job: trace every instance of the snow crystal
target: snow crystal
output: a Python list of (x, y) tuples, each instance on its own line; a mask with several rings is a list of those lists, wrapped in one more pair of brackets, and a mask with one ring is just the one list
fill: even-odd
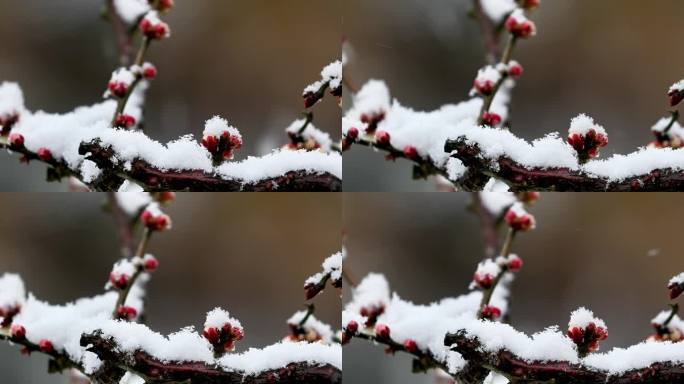
[(512, 11), (516, 9), (517, 7), (515, 0), (482, 0), (481, 3), (483, 10), (486, 14), (493, 22), (498, 23), (502, 22), (505, 16), (509, 15)]
[(14, 308), (18, 306), (22, 306), (26, 299), (26, 293), (24, 283), (20, 276), (16, 274), (6, 273), (0, 277), (0, 310), (6, 310)]
[[(152, 201), (150, 194), (145, 192), (117, 192), (115, 196), (118, 204), (124, 212), (125, 212), (129, 215), (136, 215), (145, 207), (149, 205)], [(129, 182), (128, 185), (137, 186), (137, 185)]]
[(454, 158), (449, 158), (447, 161), (445, 166), (449, 180), (456, 180), (463, 176), (466, 173), (467, 169), (463, 163), (463, 162), (458, 159)]
[(684, 79), (681, 80), (673, 84), (669, 89), (669, 93), (676, 92), (680, 92), (684, 91)]
[(83, 365), (84, 371), (87, 374), (91, 374), (95, 372), (102, 367), (103, 362), (99, 358), (96, 354), (91, 352), (87, 351), (83, 353), (81, 361)]
[(296, 120), (286, 128), (286, 132), (293, 134), (301, 135), (305, 139), (311, 139), (315, 141), (320, 147), (323, 152), (330, 152), (333, 142), (329, 134), (320, 130), (313, 125), (313, 123), (309, 122), (303, 132), (300, 133), (300, 130), (307, 120), (301, 119)]
[(23, 93), (21, 89), (17, 83), (9, 82), (3, 82), (0, 86), (0, 115), (13, 113), (17, 113), (21, 114), (25, 111)]
[(204, 323), (205, 328), (214, 328), (221, 329), (225, 324), (229, 324), (234, 327), (238, 327), (242, 328), (241, 323), (236, 319), (230, 316), (228, 312), (218, 307), (207, 313), (205, 324)]
[(325, 153), (318, 151), (306, 151), (276, 150), (267, 155), (260, 157), (251, 157), (239, 162), (226, 162), (219, 166), (216, 170), (218, 174), (227, 179), (236, 179), (246, 183), (258, 182), (260, 180), (280, 176), (288, 172), (295, 170), (303, 170), (310, 173), (322, 173), (327, 172), (338, 178), (342, 179), (342, 161), (341, 156), (337, 153)]
[(81, 163), (80, 170), (82, 178), (84, 183), (89, 183), (97, 179), (101, 175), (102, 171), (95, 162), (89, 160), (85, 160)]
[(136, 22), (140, 17), (150, 11), (150, 6), (148, 0), (114, 0), (114, 5), (117, 12), (124, 22), (128, 24), (132, 24)]
[(593, 312), (583, 307), (571, 312), (570, 322), (569, 320), (568, 327), (570, 328), (574, 327), (585, 328), (591, 323), (593, 322), (596, 326), (606, 328), (605, 323), (601, 319), (594, 317)]
[(219, 116), (215, 116), (210, 119), (206, 121), (203, 133), (203, 136), (221, 136), (224, 132), (228, 132), (229, 136), (234, 136), (239, 138), (243, 138), (242, 137), (238, 129), (228, 124), (227, 120)]
[[(304, 328), (309, 328), (315, 331), (321, 338), (324, 343), (331, 343), (334, 335), (332, 328), (327, 324), (323, 323), (312, 315), (310, 315), (307, 320), (303, 325)], [(295, 313), (291, 318), (287, 320), (287, 325), (299, 326), (299, 325), (306, 315), (307, 311), (303, 310)]]
[(576, 117), (572, 119), (569, 130), (569, 134), (573, 134), (586, 135), (589, 131), (593, 129), (597, 133), (607, 136), (605, 129), (601, 126), (595, 123), (593, 118), (590, 117), (585, 114), (581, 114)]
[(305, 361), (313, 365), (320, 365), (329, 364), (339, 369), (342, 369), (342, 349), (339, 344), (329, 345), (320, 343), (292, 342), (282, 342), (259, 349), (252, 348), (240, 354), (227, 354), (220, 358), (218, 362), (224, 369), (237, 370), (248, 374), (256, 374), (268, 370), (280, 368), (295, 362)]
[(670, 279), (668, 285), (680, 284), (678, 285), (684, 284), (684, 272), (681, 273), (675, 276)]

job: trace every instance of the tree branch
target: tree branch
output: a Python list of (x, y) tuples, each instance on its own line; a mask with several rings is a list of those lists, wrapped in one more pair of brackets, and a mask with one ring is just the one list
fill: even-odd
[(467, 331), (461, 330), (454, 333), (450, 333), (445, 336), (445, 345), (450, 346), (470, 362), (475, 362), (505, 376), (514, 383), (545, 383), (564, 384), (579, 383), (590, 384), (594, 383), (599, 384), (655, 383), (678, 382), (684, 379), (684, 366), (680, 364), (662, 363), (655, 363), (646, 368), (631, 370), (619, 375), (610, 375), (606, 372), (592, 369), (584, 365), (564, 361), (530, 362), (521, 358), (508, 351), (504, 350), (492, 353), (483, 351), (481, 344), (476, 337), (468, 336)]
[(340, 384), (342, 380), (342, 373), (340, 369), (327, 364), (322, 366), (312, 365), (307, 362), (292, 363), (282, 368), (265, 371), (255, 375), (251, 375), (235, 371), (226, 371), (214, 366), (199, 362), (163, 362), (142, 351), (138, 351), (132, 354), (120, 352), (115, 342), (110, 339), (106, 339), (97, 333), (89, 335), (83, 335), (81, 339), (81, 345), (97, 355), (101, 360), (112, 362), (122, 369), (133, 372), (142, 377), (149, 383), (188, 382), (206, 384), (229, 384), (233, 383), (250, 384), (283, 383)]
[[(619, 182), (612, 182), (607, 179), (590, 175), (581, 171), (571, 170), (567, 168), (530, 169), (506, 157), (500, 157), (495, 160), (484, 159), (481, 155), (481, 151), (477, 145), (468, 144), (465, 137), (447, 141), (444, 149), (448, 152), (453, 152), (452, 156), (462, 161), (469, 170), (468, 175), (483, 178), (495, 177), (505, 182), (514, 192), (529, 191), (580, 191), (584, 192), (597, 191), (618, 192), (641, 191), (679, 191), (684, 190), (684, 172), (670, 169), (656, 169), (647, 174), (631, 177)], [(465, 179), (451, 180), (465, 189), (469, 189)]]

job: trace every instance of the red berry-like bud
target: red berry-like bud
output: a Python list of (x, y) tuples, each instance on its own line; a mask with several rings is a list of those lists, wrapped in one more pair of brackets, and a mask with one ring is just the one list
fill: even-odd
[(137, 316), (137, 311), (135, 308), (127, 306), (120, 306), (117, 310), (117, 315), (118, 319), (129, 321), (130, 321), (134, 320)]
[(567, 334), (570, 339), (576, 344), (580, 344), (583, 342), (584, 338), (584, 330), (578, 327), (573, 327), (568, 330)]
[(493, 112), (484, 112), (482, 116), (482, 120), (483, 124), (492, 127), (494, 127), (500, 124), (502, 120), (501, 116)]
[(358, 324), (356, 321), (352, 320), (347, 325), (346, 330), (351, 333), (355, 334), (358, 330), (359, 325)]
[(536, 30), (536, 27), (534, 23), (528, 20), (523, 18), (519, 18), (521, 14), (515, 14), (515, 12), (506, 20), (505, 25), (506, 29), (514, 36), (518, 38), (527, 38), (535, 34)]
[(390, 136), (388, 132), (384, 131), (377, 131), (375, 135), (376, 143), (377, 146), (385, 147), (390, 145)]
[(505, 222), (512, 228), (517, 231), (526, 231), (535, 228), (535, 221), (533, 216), (528, 213), (524, 212), (520, 212), (511, 208), (505, 213), (504, 218)]
[(10, 134), (8, 139), (9, 143), (11, 149), (20, 149), (24, 147), (24, 143), (25, 141), (23, 135), (22, 135), (18, 133), (14, 133)]
[(159, 264), (159, 262), (154, 256), (150, 255), (146, 255), (143, 260), (143, 266), (146, 272), (152, 272), (154, 271), (158, 268)]
[(477, 92), (482, 95), (487, 96), (491, 95), (493, 92), (495, 84), (492, 81), (488, 80), (476, 79), (474, 82), (474, 87)]
[(218, 145), (218, 141), (216, 137), (214, 136), (207, 136), (202, 139), (202, 144), (208, 151), (212, 153), (216, 152), (216, 150)]
[(478, 286), (483, 289), (487, 289), (491, 288), (492, 284), (493, 284), (494, 278), (491, 274), (484, 274), (476, 273), (474, 276), (473, 280), (477, 286)]
[(50, 341), (46, 339), (41, 339), (38, 345), (40, 350), (40, 351), (46, 354), (50, 354), (54, 352), (54, 347), (51, 341)]
[(157, 68), (153, 65), (149, 63), (145, 63), (143, 66), (142, 70), (142, 74), (145, 79), (151, 80), (157, 77)]
[(359, 130), (357, 128), (353, 127), (352, 127), (347, 130), (347, 132), (346, 137), (351, 140), (355, 140), (357, 139), (359, 134)]
[(383, 324), (377, 324), (375, 328), (376, 339), (384, 340), (389, 339), (390, 335), (390, 329), (387, 325)]
[(673, 282), (668, 285), (670, 299), (673, 300), (677, 298), (683, 293), (684, 293), (684, 284)]
[(419, 159), (419, 155), (417, 149), (414, 147), (409, 145), (404, 148), (403, 152), (405, 157), (412, 160), (417, 160)]
[(408, 339), (404, 341), (403, 345), (406, 352), (411, 353), (415, 353), (418, 351), (418, 347), (416, 342), (414, 340)]
[(513, 78), (517, 78), (521, 76), (523, 74), (524, 70), (522, 66), (519, 63), (515, 62), (511, 62), (508, 67), (508, 75)]
[(203, 333), (203, 337), (209, 341), (209, 343), (214, 345), (220, 342), (220, 335), (219, 330), (213, 327), (209, 327), (204, 329)]
[(235, 341), (239, 341), (243, 339), (244, 337), (244, 332), (242, 328), (238, 327), (232, 327), (230, 334)]
[(161, 12), (165, 12), (171, 9), (174, 5), (174, 1), (172, 0), (159, 0), (157, 3), (157, 9)]
[(128, 129), (134, 126), (136, 122), (136, 120), (133, 116), (125, 114), (118, 114), (116, 117), (115, 121), (115, 125), (116, 127)]
[(481, 312), (482, 318), (490, 320), (494, 320), (498, 319), (501, 315), (501, 310), (497, 307), (491, 305), (487, 305), (482, 308)]
[(168, 215), (162, 213), (156, 214), (146, 209), (141, 215), (141, 222), (149, 229), (155, 231), (161, 231), (169, 229), (171, 225), (171, 221)]
[(511, 255), (507, 258), (507, 262), (506, 266), (509, 271), (514, 272), (515, 272), (521, 269), (523, 265), (523, 262), (521, 258), (516, 255)]
[(108, 88), (109, 92), (115, 96), (120, 98), (125, 97), (128, 92), (128, 86), (126, 83), (120, 82), (112, 81), (108, 83)]
[(176, 196), (175, 192), (157, 192), (159, 193), (154, 193), (154, 199), (158, 202), (162, 204), (166, 204), (171, 202), (176, 199), (175, 198)]
[(673, 107), (677, 106), (683, 99), (684, 101), (684, 90), (677, 89), (673, 89), (668, 93), (670, 104), (670, 106)]
[(38, 149), (37, 154), (38, 158), (43, 161), (46, 162), (50, 162), (54, 159), (50, 150), (44, 147), (42, 147)]
[(11, 328), (11, 337), (16, 340), (21, 340), (25, 339), (26, 335), (26, 331), (24, 327), (23, 326), (18, 324), (14, 324)]
[(128, 286), (130, 278), (129, 276), (122, 274), (118, 275), (114, 273), (110, 273), (110, 275), (109, 280), (112, 285), (118, 289), (122, 290), (126, 288)]
[(524, 0), (522, 4), (523, 8), (528, 9), (528, 10), (533, 9), (539, 6), (541, 2), (541, 0)]
[(539, 198), (541, 193), (537, 192), (522, 192), (517, 194), (517, 196), (518, 200), (524, 203), (529, 204), (536, 202)]

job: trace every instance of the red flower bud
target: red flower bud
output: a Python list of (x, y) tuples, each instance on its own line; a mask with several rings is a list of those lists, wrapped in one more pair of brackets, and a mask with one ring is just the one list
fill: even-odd
[(43, 161), (46, 162), (50, 162), (54, 159), (50, 150), (44, 147), (42, 147), (38, 149), (37, 154), (38, 158)]
[(506, 29), (514, 36), (518, 38), (527, 38), (535, 34), (536, 30), (536, 27), (534, 23), (528, 20), (519, 20), (516, 16), (512, 15), (506, 20), (505, 25)]
[(483, 124), (491, 127), (495, 127), (500, 124), (502, 120), (501, 116), (495, 113), (491, 112), (484, 112), (482, 116), (482, 120)]
[(487, 305), (482, 308), (481, 313), (482, 318), (490, 320), (494, 320), (498, 319), (501, 315), (501, 310), (497, 307), (491, 305)]
[(114, 273), (110, 273), (109, 282), (116, 288), (122, 290), (127, 288), (130, 280), (130, 277), (126, 275), (122, 274), (118, 275)]
[(482, 95), (487, 96), (491, 95), (493, 92), (495, 83), (490, 80), (475, 79), (474, 83), (474, 87), (477, 92)]
[(358, 327), (359, 327), (358, 323), (356, 321), (352, 320), (347, 325), (346, 330), (351, 333), (354, 334), (358, 331)]
[(533, 9), (539, 6), (541, 2), (541, 0), (523, 0), (522, 7), (528, 10)]
[(523, 262), (521, 258), (516, 255), (511, 255), (507, 258), (507, 262), (506, 266), (509, 271), (514, 272), (520, 270), (523, 265)]
[(23, 326), (18, 324), (14, 324), (11, 328), (11, 337), (15, 340), (21, 340), (25, 339), (26, 335), (26, 331), (24, 327)]
[(24, 148), (24, 143), (25, 141), (23, 135), (22, 135), (18, 133), (11, 133), (8, 138), (9, 142), (10, 149), (20, 149)]
[(174, 1), (172, 0), (159, 0), (157, 3), (157, 10), (161, 12), (165, 12), (171, 9), (174, 5)]
[(40, 351), (46, 354), (50, 354), (54, 352), (54, 347), (51, 341), (50, 341), (46, 339), (41, 339), (38, 345), (40, 350)]
[(154, 256), (150, 255), (146, 255), (143, 260), (143, 266), (146, 272), (152, 272), (154, 271), (158, 268), (159, 264), (159, 262)]
[(108, 84), (108, 89), (110, 93), (117, 97), (121, 98), (125, 97), (128, 92), (128, 86), (126, 83), (120, 82), (110, 81)]
[(524, 69), (519, 63), (515, 62), (511, 62), (508, 66), (508, 75), (513, 78), (517, 78), (521, 76), (523, 74), (524, 70)]
[(375, 135), (376, 143), (377, 146), (385, 147), (390, 145), (390, 136), (388, 132), (384, 131), (377, 131)]
[(203, 333), (203, 337), (209, 341), (209, 343), (214, 345), (220, 342), (220, 334), (217, 328), (209, 327), (204, 329)]
[(156, 215), (152, 212), (146, 209), (141, 215), (141, 222), (149, 229), (155, 231), (161, 231), (169, 229), (171, 225), (171, 220), (168, 215), (161, 213)]
[(493, 284), (494, 278), (491, 274), (483, 274), (475, 273), (473, 280), (477, 286), (478, 286), (483, 289), (487, 289), (491, 288), (492, 284)]
[(118, 319), (129, 321), (130, 321), (134, 320), (137, 316), (137, 311), (135, 308), (128, 306), (120, 306), (117, 310), (117, 315)]
[(419, 155), (417, 150), (414, 146), (407, 145), (403, 151), (405, 157), (412, 160), (417, 160), (419, 159)]
[(390, 329), (387, 325), (383, 324), (380, 324), (376, 325), (375, 330), (376, 338), (381, 340), (385, 340), (389, 339), (390, 335)]
[(151, 80), (157, 77), (157, 68), (153, 65), (149, 63), (145, 63), (143, 66), (142, 70), (142, 74), (145, 79)]
[(418, 351), (418, 347), (416, 342), (414, 340), (408, 339), (404, 341), (403, 345), (406, 352), (411, 353), (415, 353)]
[(674, 282), (669, 284), (667, 288), (669, 289), (669, 296), (671, 300), (673, 300), (677, 298), (683, 293), (684, 293), (684, 284)]
[(357, 128), (353, 127), (352, 127), (347, 130), (347, 132), (346, 137), (351, 140), (355, 140), (357, 139), (359, 134), (359, 130)]
[(505, 222), (512, 228), (517, 231), (526, 231), (535, 228), (535, 221), (533, 216), (528, 213), (519, 211), (512, 208), (505, 213), (504, 218)]
[(139, 25), (141, 33), (150, 39), (161, 39), (169, 35), (169, 28), (167, 24), (163, 22), (159, 21), (154, 23), (146, 17), (142, 19)]
[(118, 114), (115, 119), (115, 125), (116, 127), (128, 129), (134, 126), (136, 122), (136, 120), (133, 116), (125, 114)]

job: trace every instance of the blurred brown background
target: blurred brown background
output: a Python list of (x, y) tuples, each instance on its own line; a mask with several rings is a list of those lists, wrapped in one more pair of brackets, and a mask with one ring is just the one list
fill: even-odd
[[(177, 0), (175, 8), (165, 18), (172, 30), (172, 37), (152, 47), (148, 60), (157, 65), (160, 72), (149, 91), (146, 113), (146, 130), (155, 139), (164, 142), (188, 133), (200, 136), (206, 119), (219, 114), (241, 130), (246, 146), (236, 154), (236, 159), (267, 153), (288, 141), (283, 129), (300, 116), (303, 106), (301, 95), (303, 88), (319, 78), (322, 67), (340, 57), (341, 3), (329, 0), (207, 0), (201, 1)], [(112, 71), (118, 63), (114, 37), (110, 25), (99, 17), (104, 0), (15, 1), (0, 0), (0, 47), (0, 81), (17, 81), (23, 87), (27, 108), (65, 113), (76, 106), (100, 102)], [(44, 182), (45, 167), (37, 163), (28, 167), (18, 164), (18, 157), (0, 154), (0, 191), (65, 190), (65, 185)], [(328, 100), (315, 107), (315, 126), (339, 137), (340, 113), (336, 104)]]
[[(526, 262), (512, 286), (512, 324), (522, 331), (533, 333), (555, 324), (566, 328), (571, 310), (585, 305), (607, 322), (610, 336), (601, 346), (602, 351), (618, 346), (627, 346), (645, 339), (652, 331), (650, 320), (669, 303), (666, 286), (669, 279), (683, 270), (681, 239), (682, 194), (616, 194), (546, 193), (530, 211), (537, 217), (538, 229), (517, 236), (513, 249)], [(478, 219), (465, 208), (471, 197), (466, 193), (444, 194), (347, 194), (344, 199), (344, 224), (347, 234), (348, 258), (344, 263), (358, 278), (372, 271), (386, 274), (392, 289), (404, 299), (420, 303), (428, 303), (466, 292), (476, 266), (483, 256), (483, 246)], [(382, 348), (356, 339), (344, 349), (345, 381), (352, 383), (433, 383), (428, 375), (411, 374), (411, 360), (404, 354), (386, 355)]]
[[(512, 119), (514, 133), (530, 141), (554, 130), (566, 134), (571, 118), (581, 113), (590, 114), (609, 131), (610, 146), (602, 151), (602, 156), (630, 152), (652, 140), (649, 129), (659, 118), (667, 115), (667, 90), (671, 84), (684, 77), (682, 45), (684, 2), (676, 0), (641, 1), (637, 0), (543, 0), (541, 6), (532, 16), (538, 27), (539, 35), (518, 45), (514, 56), (526, 69), (513, 94)], [(458, 102), (466, 98), (477, 70), (484, 62), (482, 41), (477, 24), (467, 16), (472, 0), (346, 0), (343, 28), (353, 47), (353, 63), (346, 71), (359, 84), (373, 77), (386, 80), (394, 97), (405, 105), (421, 110), (433, 110), (444, 104)], [(407, 161), (384, 162), (381, 155), (363, 148), (356, 148), (345, 154), (345, 191), (435, 190), (430, 183), (411, 180), (411, 167)]]
[[(304, 305), (303, 281), (320, 270), (323, 259), (340, 249), (342, 195), (338, 194), (195, 194), (178, 194), (176, 201), (166, 210), (173, 218), (173, 229), (153, 237), (149, 251), (157, 256), (161, 265), (149, 284), (147, 310), (149, 325), (160, 333), (168, 334), (188, 325), (202, 326), (206, 312), (217, 306), (223, 307), (240, 320), (245, 328), (247, 337), (238, 345), (238, 350), (267, 345), (281, 339), (287, 332), (286, 320)], [(29, 290), (39, 298), (56, 304), (101, 293), (112, 265), (120, 257), (118, 240), (112, 218), (100, 209), (105, 196), (101, 194), (5, 194), (0, 195), (0, 205), (3, 213), (0, 217), (0, 273), (11, 271), (22, 275)], [(3, 383), (16, 384), (67, 383), (64, 376), (47, 375), (47, 360), (38, 353), (28, 358), (6, 343), (0, 346), (0, 369)], [(336, 292), (332, 290), (316, 298), (317, 317), (338, 329), (340, 319), (340, 301)]]

